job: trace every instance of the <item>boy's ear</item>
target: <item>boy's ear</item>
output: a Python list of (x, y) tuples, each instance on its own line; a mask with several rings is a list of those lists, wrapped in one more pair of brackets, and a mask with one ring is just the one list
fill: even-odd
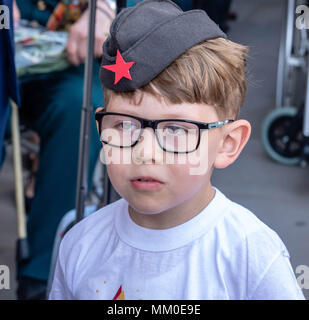
[[(98, 112), (104, 109), (103, 107), (100, 107), (96, 108), (95, 112)], [(96, 123), (97, 130), (99, 133), (99, 128), (98, 123), (99, 122), (95, 121)]]
[(221, 141), (221, 145), (217, 153), (217, 155), (213, 165), (216, 168), (224, 168), (228, 166), (234, 162), (238, 157), (241, 152), (245, 146), (250, 136), (251, 132), (251, 126), (249, 122), (245, 120), (237, 120), (225, 127), (222, 127), (226, 130), (223, 132), (223, 136)]
[(96, 112), (100, 112), (98, 111), (104, 110), (104, 107), (97, 107), (95, 111)]

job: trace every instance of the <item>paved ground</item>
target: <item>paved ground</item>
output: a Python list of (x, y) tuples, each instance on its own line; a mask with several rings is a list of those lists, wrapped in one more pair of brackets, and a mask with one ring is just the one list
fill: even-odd
[[(256, 1), (234, 0), (233, 7), (238, 14), (238, 20), (231, 24), (230, 38), (249, 46), (250, 50), (249, 71), (249, 86), (247, 98), (240, 116), (250, 121), (252, 125), (252, 134), (251, 139), (241, 155), (238, 161), (226, 169), (215, 171), (213, 178), (213, 184), (223, 191), (229, 197), (253, 211), (258, 217), (278, 233), (286, 245), (291, 255), (291, 262), (294, 269), (299, 265), (309, 265), (309, 201), (308, 192), (309, 188), (308, 169), (283, 166), (269, 159), (265, 153), (260, 138), (260, 131), (262, 122), (268, 112), (274, 108), (277, 59), (282, 15), (282, 0), (260, 0)], [(9, 265), (11, 272), (11, 290), (0, 290), (0, 299), (15, 299), (15, 283), (14, 279), (15, 269), (15, 254), (16, 224), (11, 149), (8, 153), (5, 164), (0, 173), (0, 265)], [(304, 290), (307, 300), (309, 297), (309, 290)]]

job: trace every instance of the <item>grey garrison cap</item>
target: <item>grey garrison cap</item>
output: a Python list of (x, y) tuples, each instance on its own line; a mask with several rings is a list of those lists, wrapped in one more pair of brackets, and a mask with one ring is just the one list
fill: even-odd
[(184, 12), (180, 7), (170, 0), (145, 0), (132, 7), (123, 9), (115, 18), (110, 28), (110, 34), (103, 45), (103, 52), (102, 63), (100, 71), (100, 79), (103, 85), (108, 88), (115, 91), (131, 91), (146, 85), (188, 49), (205, 40), (220, 37), (227, 37), (220, 29), (208, 16), (203, 10), (192, 10)]

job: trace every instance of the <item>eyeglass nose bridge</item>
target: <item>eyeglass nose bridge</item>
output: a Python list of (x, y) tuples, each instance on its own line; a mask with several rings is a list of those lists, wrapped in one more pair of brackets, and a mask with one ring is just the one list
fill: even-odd
[(155, 120), (151, 120), (143, 119), (141, 128), (142, 130), (149, 127), (153, 129), (155, 133), (155, 131), (157, 126), (157, 121)]
[(137, 140), (133, 146), (140, 142), (143, 136), (144, 129), (148, 128), (152, 128), (154, 132), (155, 137), (161, 148), (162, 148), (158, 137), (156, 132), (157, 128), (158, 121), (156, 120), (140, 119), (141, 125), (141, 131), (139, 136)]

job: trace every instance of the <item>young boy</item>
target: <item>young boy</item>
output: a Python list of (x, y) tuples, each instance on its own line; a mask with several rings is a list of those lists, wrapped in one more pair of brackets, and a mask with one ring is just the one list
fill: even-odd
[(225, 197), (210, 181), (213, 168), (225, 168), (236, 160), (249, 139), (251, 127), (247, 120), (237, 120), (239, 109), (243, 102), (246, 90), (245, 69), (247, 48), (226, 39), (225, 34), (201, 10), (183, 11), (170, 0), (145, 0), (134, 7), (123, 10), (111, 25), (110, 36), (104, 44), (101, 74), (105, 98), (105, 108), (97, 110), (96, 117), (109, 177), (114, 187), (122, 198), (87, 217), (68, 232), (61, 243), (50, 299), (304, 299), (291, 267), (287, 250), (277, 234), (263, 223), (250, 211)]

